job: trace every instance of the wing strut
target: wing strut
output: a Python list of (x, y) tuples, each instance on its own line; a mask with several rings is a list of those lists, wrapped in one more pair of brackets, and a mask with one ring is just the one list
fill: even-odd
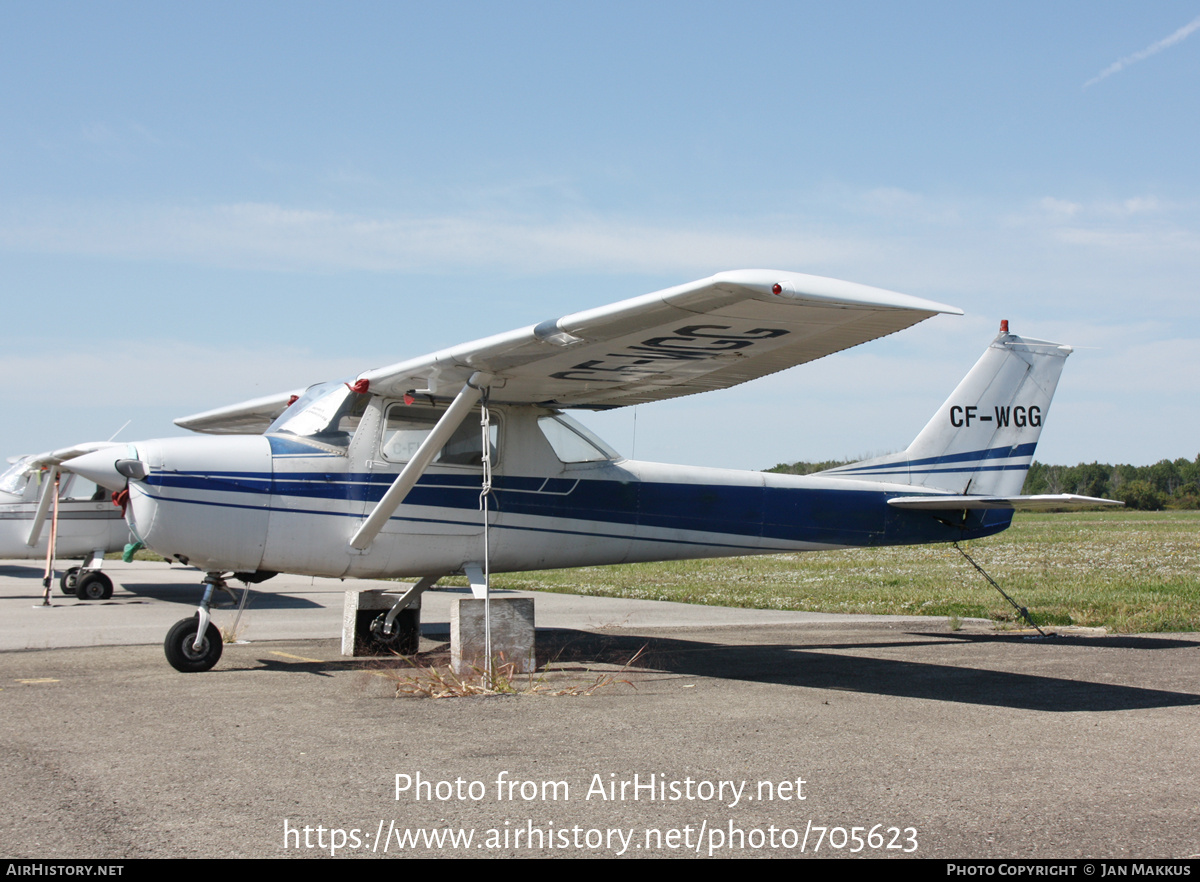
[(49, 469), (42, 478), (43, 486), (42, 494), (32, 522), (26, 544), (30, 547), (35, 546), (39, 540), (42, 529), (51, 505), (56, 498), (52, 491), (58, 478), (59, 471), (57, 465)]
[(367, 549), (428, 467), (436, 455), (462, 423), (472, 408), (480, 400), (483, 386), (490, 384), (491, 375), (475, 372), (468, 380), (449, 407), (366, 519), (349, 541), (351, 547), (361, 550)]

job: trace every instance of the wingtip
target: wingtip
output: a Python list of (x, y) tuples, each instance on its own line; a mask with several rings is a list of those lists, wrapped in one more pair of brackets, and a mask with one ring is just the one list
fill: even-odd
[(752, 291), (757, 298), (767, 300), (823, 300), (850, 305), (876, 306), (927, 312), (935, 314), (964, 315), (963, 310), (954, 306), (890, 290), (834, 278), (788, 271), (764, 269), (747, 269), (721, 272), (711, 277), (712, 283), (719, 285), (733, 285)]

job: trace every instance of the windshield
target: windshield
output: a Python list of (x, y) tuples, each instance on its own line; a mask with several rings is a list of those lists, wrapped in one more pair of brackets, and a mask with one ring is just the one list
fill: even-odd
[(30, 457), (22, 457), (0, 476), (0, 491), (9, 494), (20, 497), (24, 495), (26, 486), (30, 478), (30, 473), (26, 471), (26, 464)]
[(287, 434), (338, 447), (347, 447), (360, 421), (370, 396), (353, 392), (344, 382), (330, 382), (311, 387), (267, 429), (267, 434)]

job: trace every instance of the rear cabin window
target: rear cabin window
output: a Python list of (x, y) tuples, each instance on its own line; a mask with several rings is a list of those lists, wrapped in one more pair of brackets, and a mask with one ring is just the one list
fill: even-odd
[(608, 461), (618, 459), (619, 454), (593, 433), (563, 413), (538, 417), (538, 426), (544, 436), (553, 449), (558, 459), (565, 464)]

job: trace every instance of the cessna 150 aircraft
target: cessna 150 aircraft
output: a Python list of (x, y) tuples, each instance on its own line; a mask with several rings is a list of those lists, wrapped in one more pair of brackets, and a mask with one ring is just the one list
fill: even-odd
[[(16, 457), (10, 460), (10, 468), (0, 475), (0, 559), (45, 559), (53, 544), (53, 557), (83, 558), (83, 565), (68, 568), (60, 579), (60, 586), (64, 594), (74, 595), (82, 600), (108, 599), (112, 594), (112, 581), (101, 570), (104, 553), (122, 549), (128, 540), (129, 529), (123, 520), (120, 509), (113, 506), (106, 489), (72, 473), (64, 474), (58, 484), (57, 497), (53, 491), (61, 463), (68, 459), (104, 447), (102, 443), (91, 443), (33, 456)], [(51, 530), (43, 529), (47, 520), (51, 521)]]
[(947, 542), (990, 535), (1008, 527), (1015, 506), (1066, 506), (1081, 497), (1018, 497), (1069, 347), (1001, 333), (906, 451), (805, 477), (627, 461), (562, 411), (573, 408), (614, 408), (733, 386), (900, 330), (939, 313), (962, 314), (954, 307), (848, 282), (787, 272), (736, 271), (528, 327), (310, 388), (298, 397), (283, 393), (177, 420), (178, 425), (216, 437), (172, 438), (127, 444), (70, 460), (64, 467), (129, 496), (127, 519), (136, 536), (152, 549), (204, 569), (206, 589), (197, 616), (177, 623), (166, 639), (167, 659), (181, 671), (208, 670), (221, 655), (221, 638), (208, 613), (212, 595), (230, 573), (249, 583), (283, 572), (339, 577), (419, 577), (417, 585), (370, 625), (373, 636), (405, 653), (416, 648), (420, 593), (448, 574), (464, 573), (477, 585), (493, 572), (881, 545)]

